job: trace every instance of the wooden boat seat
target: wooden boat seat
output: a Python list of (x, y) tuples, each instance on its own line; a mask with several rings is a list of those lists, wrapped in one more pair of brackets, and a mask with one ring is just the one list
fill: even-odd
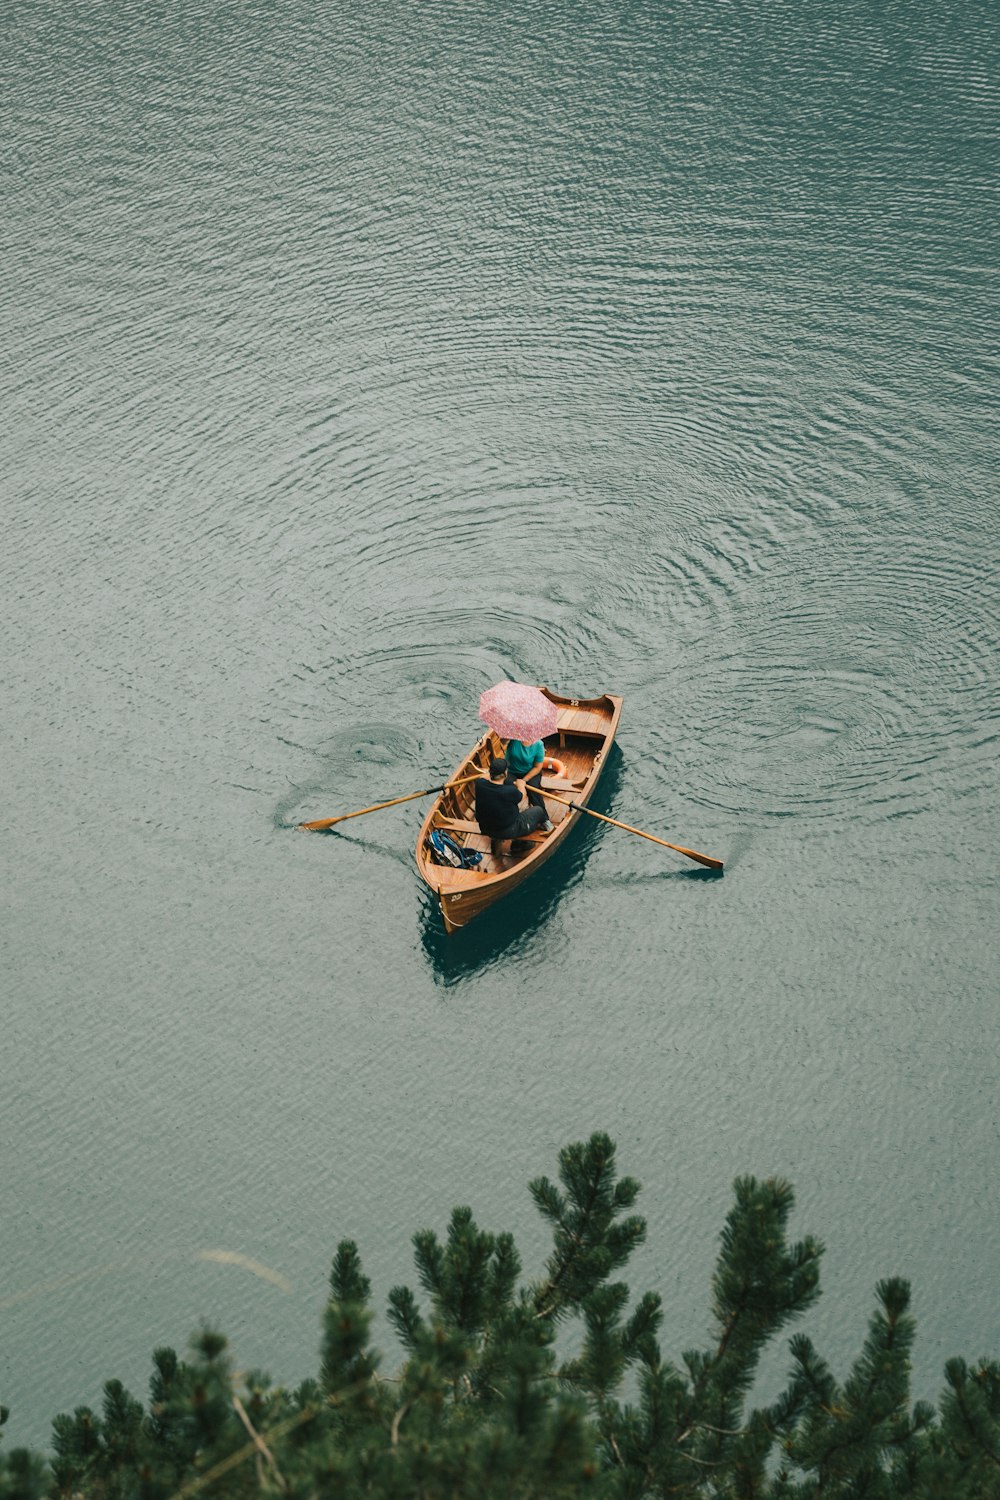
[[(435, 820), (434, 826), (449, 832), (460, 832), (471, 833), (484, 838), (489, 837), (481, 833), (478, 823), (472, 821), (441, 817)], [(549, 836), (544, 833), (536, 832), (517, 839), (516, 843), (542, 842)]]
[(448, 866), (432, 866), (428, 874), (428, 882), (437, 890), (473, 887), (488, 877), (491, 872), (482, 868), (472, 869), (459, 869)]
[(558, 728), (559, 744), (560, 748), (564, 748), (570, 740), (584, 740), (598, 742), (603, 742), (606, 737), (604, 732), (582, 727), (566, 726), (560, 724)]
[(608, 731), (608, 718), (606, 714), (577, 706), (561, 710), (557, 720), (557, 727), (562, 741), (564, 734), (578, 734), (586, 737), (604, 739)]

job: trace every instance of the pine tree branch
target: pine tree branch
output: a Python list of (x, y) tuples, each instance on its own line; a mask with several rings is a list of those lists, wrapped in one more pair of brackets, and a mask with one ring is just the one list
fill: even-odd
[(403, 1418), (413, 1405), (414, 1398), (409, 1398), (396, 1411), (393, 1418), (390, 1431), (390, 1444), (393, 1449), (398, 1448), (399, 1434), (399, 1428)]
[[(748, 1300), (748, 1294), (745, 1289), (743, 1295), (735, 1307), (728, 1322), (725, 1326), (713, 1357), (706, 1361), (692, 1385), (690, 1396), (681, 1419), (685, 1426), (685, 1432), (676, 1441), (683, 1441), (696, 1426), (707, 1424), (697, 1422), (693, 1415), (699, 1404), (705, 1387), (723, 1359), (734, 1331), (746, 1308)], [(713, 1428), (718, 1432), (721, 1428)]]
[[(169, 1500), (187, 1500), (258, 1452), (257, 1444), (253, 1440), (214, 1465), (204, 1473), (193, 1478), (173, 1493)], [(318, 1408), (310, 1407), (269, 1431), (267, 1435), (271, 1438), (282, 1435), (316, 1416)]]
[[(256, 1441), (251, 1441), (214, 1465), (208, 1470), (196, 1476), (181, 1486), (169, 1496), (169, 1500), (188, 1500), (250, 1457), (259, 1452)], [(323, 1407), (336, 1408), (343, 1402), (361, 1393), (371, 1382), (371, 1377), (366, 1376), (349, 1387), (328, 1395), (322, 1403), (309, 1405), (293, 1416), (267, 1430), (265, 1435), (271, 1442), (315, 1418)]]
[(232, 1401), (233, 1407), (258, 1451), (258, 1457), (264, 1457), (270, 1465), (278, 1485), (282, 1492), (287, 1494), (288, 1486), (272, 1454), (253, 1425), (239, 1397), (234, 1395)]
[[(599, 1192), (599, 1174), (595, 1174), (592, 1183), (592, 1190), (585, 1214), (576, 1234), (555, 1275), (539, 1293), (539, 1299), (543, 1297), (553, 1297), (559, 1283), (574, 1260), (582, 1245), (585, 1232), (589, 1224)], [(536, 1318), (549, 1317), (556, 1310), (557, 1302), (552, 1302), (550, 1306), (537, 1311)]]
[[(962, 1390), (953, 1385), (956, 1402), (964, 1420), (969, 1434), (972, 1440), (995, 1467), (1000, 1467), (1000, 1455), (995, 1453), (980, 1435), (976, 1421), (972, 1414), (968, 1409), (964, 1399)], [(952, 1439), (952, 1446), (959, 1457), (963, 1456), (957, 1444)]]
[[(889, 1305), (882, 1288), (888, 1284), (880, 1283), (877, 1292), (883, 1305), (885, 1325), (884, 1351), (892, 1354), (895, 1350), (900, 1319), (905, 1315), (905, 1304), (897, 1309)], [(874, 1351), (870, 1371), (864, 1392), (864, 1404), (867, 1405), (879, 1382), (882, 1371), (877, 1367)], [(873, 1326), (872, 1333), (876, 1331)]]
[(704, 1430), (727, 1436), (743, 1437), (747, 1436), (749, 1429), (745, 1427), (735, 1428), (725, 1428), (719, 1427), (705, 1421), (694, 1421), (690, 1430)]
[(701, 1467), (716, 1469), (723, 1467), (727, 1464), (728, 1460), (719, 1460), (713, 1461), (702, 1459), (682, 1449), (679, 1452), (679, 1456)]
[(706, 1366), (706, 1374), (721, 1362), (725, 1355), (733, 1335), (747, 1308), (749, 1299), (748, 1293), (745, 1289), (743, 1295), (735, 1306), (728, 1322), (724, 1327), (712, 1364)]

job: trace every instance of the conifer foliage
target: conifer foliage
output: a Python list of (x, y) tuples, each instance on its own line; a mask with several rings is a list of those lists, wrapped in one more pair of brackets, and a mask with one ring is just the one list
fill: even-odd
[(105, 1387), (100, 1412), (84, 1407), (55, 1419), (50, 1459), (19, 1449), (0, 1459), (0, 1500), (191, 1500), (197, 1495), (243, 1500), (266, 1496), (303, 1500), (560, 1500), (588, 1496), (609, 1500), (997, 1500), (1000, 1495), (1000, 1365), (950, 1360), (939, 1410), (910, 1400), (910, 1355), (914, 1334), (906, 1282), (882, 1281), (864, 1347), (842, 1385), (802, 1332), (791, 1337), (789, 1385), (769, 1407), (749, 1405), (761, 1354), (818, 1296), (822, 1247), (813, 1238), (789, 1241), (793, 1189), (781, 1180), (738, 1179), (712, 1279), (710, 1341), (671, 1364), (660, 1351), (661, 1303), (653, 1291), (635, 1298), (617, 1276), (646, 1235), (634, 1179), (617, 1176), (615, 1143), (599, 1133), (560, 1152), (557, 1184), (542, 1176), (530, 1184), (531, 1197), (552, 1232), (552, 1251), (539, 1277), (525, 1280), (512, 1235), (481, 1230), (468, 1207), (454, 1208), (444, 1239), (425, 1229), (412, 1238), (418, 1290), (399, 1285), (388, 1292), (388, 1319), (402, 1346), (402, 1363), (389, 1375), (371, 1341), (372, 1289), (353, 1241), (336, 1248), (323, 1324), (319, 1376), (289, 1391), (256, 1372), (235, 1375), (225, 1338), (206, 1327), (194, 1338), (188, 1360), (158, 1348), (146, 1407), (112, 1379)]

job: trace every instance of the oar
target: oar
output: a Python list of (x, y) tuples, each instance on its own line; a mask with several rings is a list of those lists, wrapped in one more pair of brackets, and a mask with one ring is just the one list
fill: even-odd
[(614, 826), (647, 839), (677, 852), (712, 869), (723, 869), (723, 861), (716, 858), (664, 840), (653, 835), (560, 797), (551, 792), (544, 792), (543, 795), (577, 811), (590, 815)]
[(442, 785), (419, 791), (366, 807), (356, 811), (326, 819), (301, 823), (295, 826), (300, 831), (322, 831), (342, 821), (364, 815), (368, 813), (397, 805), (429, 795), (442, 792), (451, 787), (458, 786), (477, 779), (483, 773), (479, 772), (476, 776), (469, 776)]

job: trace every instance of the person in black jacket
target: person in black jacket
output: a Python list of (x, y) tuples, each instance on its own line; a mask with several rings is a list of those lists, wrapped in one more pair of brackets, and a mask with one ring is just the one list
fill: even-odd
[(552, 827), (544, 807), (527, 805), (524, 782), (508, 780), (508, 763), (504, 757), (493, 757), (490, 762), (490, 778), (478, 778), (474, 785), (476, 818), (482, 832), (496, 842), (522, 838), (536, 830), (550, 831)]

